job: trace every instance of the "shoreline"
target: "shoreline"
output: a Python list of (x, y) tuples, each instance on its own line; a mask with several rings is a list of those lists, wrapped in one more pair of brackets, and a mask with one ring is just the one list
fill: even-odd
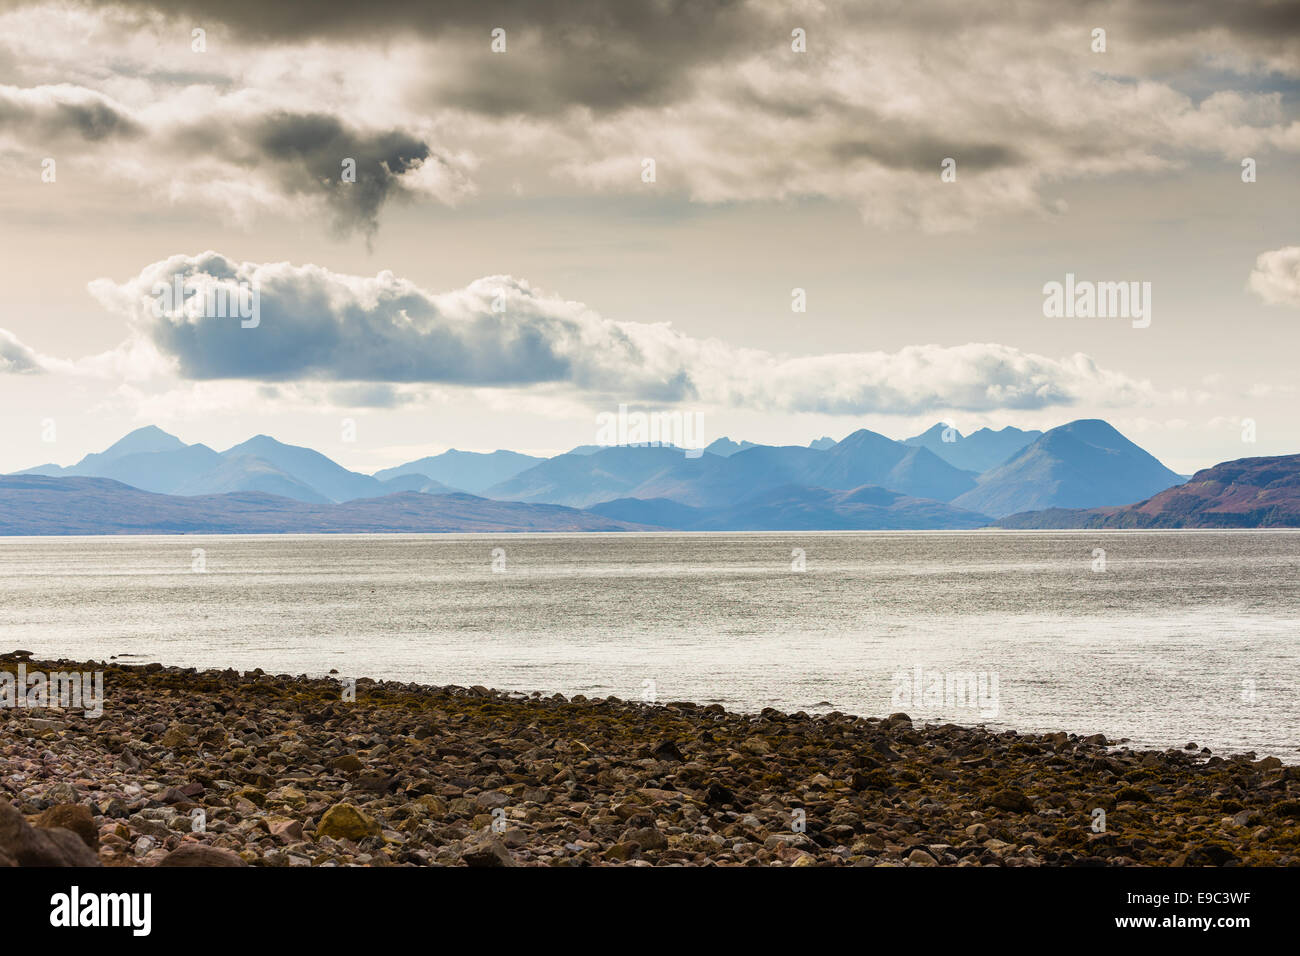
[(644, 703), (357, 679), (354, 702), (336, 679), (140, 664), (31, 660), (13, 653), (0, 656), (2, 671), (103, 671), (106, 701), (98, 719), (71, 710), (0, 707), (0, 865), (41, 853), (85, 865), (472, 865), (840, 865), (931, 866), (1300, 865), (1300, 768), (1273, 757), (1221, 756), (1203, 750), (1114, 750), (1100, 734), (998, 732), (952, 724), (914, 726), (906, 714), (880, 718), (765, 710), (753, 715), (686, 702)]

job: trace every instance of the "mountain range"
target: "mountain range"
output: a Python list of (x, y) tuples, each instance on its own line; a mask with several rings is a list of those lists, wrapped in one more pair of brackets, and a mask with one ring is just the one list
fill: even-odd
[(1183, 479), (1106, 423), (1098, 420), (1077, 420), (1044, 433), (980, 476), (975, 487), (952, 500), (956, 506), (998, 517), (1025, 511), (1052, 508), (1076, 508), (1126, 504), (1181, 483)]
[(31, 474), (0, 477), (0, 535), (220, 533), (484, 532), (543, 531), (586, 532), (656, 530), (563, 506), (493, 501), (462, 493), (432, 494), (405, 491), (382, 497), (357, 498), (347, 502), (317, 504), (259, 492), (243, 492), (190, 496), (165, 495), (142, 491), (110, 479), (81, 477), (56, 478)]
[[(57, 484), (0, 484), (0, 526), (12, 533), (74, 533), (93, 524), (84, 513), (44, 511), (44, 524), (11, 510), (48, 501), (64, 481), (64, 506), (79, 495), (92, 496), (115, 516), (115, 527), (160, 527), (155, 520), (129, 516), (131, 508), (163, 508), (168, 530), (237, 529), (368, 530), (573, 530), (647, 528), (687, 530), (937, 529), (1032, 525), (1024, 512), (1053, 516), (1054, 521), (1109, 521), (1114, 510), (1177, 489), (1185, 480), (1102, 420), (1078, 420), (1043, 432), (1009, 427), (964, 435), (944, 422), (901, 442), (862, 428), (837, 441), (822, 436), (806, 445), (777, 446), (720, 438), (693, 456), (667, 445), (583, 446), (547, 459), (502, 449), (488, 454), (453, 450), (368, 474), (352, 471), (311, 448), (289, 445), (262, 434), (220, 452), (201, 444), (190, 445), (152, 425), (135, 430), (102, 452), (87, 455), (73, 466), (43, 465), (9, 477), (46, 478)], [(560, 507), (562, 511), (528, 512), (530, 506)], [(206, 521), (187, 502), (211, 510)], [(108, 479), (108, 484), (86, 484), (72, 479)], [(131, 496), (147, 492), (166, 501)]]
[(486, 490), (488, 496), (513, 500), (560, 503), (575, 507), (586, 507), (616, 498), (665, 498), (696, 507), (721, 507), (786, 485), (843, 490), (874, 484), (910, 496), (946, 501), (975, 486), (977, 475), (956, 468), (925, 448), (909, 446), (862, 428), (824, 450), (801, 446), (754, 445), (722, 455), (707, 452), (692, 459), (675, 447), (609, 447), (587, 454), (563, 454), (540, 463)]
[(1024, 431), (1009, 425), (997, 432), (985, 427), (965, 437), (957, 429), (944, 423), (937, 423), (924, 433), (904, 440), (904, 444), (926, 448), (957, 468), (981, 474), (999, 465), (1043, 434), (1038, 430)]
[(1081, 509), (1050, 509), (1007, 516), (997, 523), (1000, 527), (1016, 529), (1047, 528), (1300, 528), (1300, 455), (1237, 459), (1196, 472), (1187, 482), (1163, 491), (1137, 503), (1121, 507)]
[(929, 499), (910, 497), (871, 484), (845, 491), (789, 485), (758, 494), (739, 504), (714, 509), (696, 508), (667, 499), (622, 498), (592, 506), (589, 511), (619, 520), (686, 531), (764, 531), (969, 529), (989, 525), (989, 517)]

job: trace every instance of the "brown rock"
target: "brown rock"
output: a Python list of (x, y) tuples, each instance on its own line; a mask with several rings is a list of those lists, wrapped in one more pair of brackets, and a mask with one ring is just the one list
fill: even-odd
[(99, 850), (99, 832), (89, 808), (78, 804), (61, 804), (48, 808), (38, 819), (36, 825), (42, 828), (60, 827), (76, 833), (90, 850)]
[(322, 817), (316, 828), (317, 837), (326, 836), (338, 839), (345, 839), (356, 841), (372, 835), (378, 835), (381, 831), (379, 824), (352, 804), (344, 802), (332, 806)]
[(1023, 791), (1013, 788), (1007, 788), (996, 791), (990, 795), (987, 801), (987, 805), (1000, 809), (1015, 812), (1032, 812), (1034, 808), (1033, 804)]
[(242, 867), (247, 865), (237, 854), (229, 850), (197, 843), (183, 843), (178, 847), (169, 853), (155, 865), (162, 867)]
[(20, 866), (47, 866), (52, 867), (83, 866), (92, 867), (100, 865), (98, 855), (87, 846), (79, 835), (68, 829), (32, 827), (18, 810), (7, 801), (0, 801), (0, 850)]
[(462, 853), (461, 860), (468, 867), (481, 868), (508, 867), (516, 865), (513, 858), (502, 841), (494, 837), (485, 837), (475, 842)]
[(357, 773), (363, 769), (364, 765), (360, 759), (354, 754), (346, 754), (336, 758), (331, 763), (332, 768), (341, 772), (348, 773)]
[(669, 761), (683, 762), (685, 758), (673, 740), (665, 739), (658, 744), (651, 752), (657, 759)]

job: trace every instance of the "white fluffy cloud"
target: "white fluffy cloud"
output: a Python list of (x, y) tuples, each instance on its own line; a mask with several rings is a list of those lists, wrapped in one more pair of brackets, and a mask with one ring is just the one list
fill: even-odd
[(1267, 303), (1300, 308), (1300, 246), (1289, 246), (1260, 253), (1248, 280), (1248, 288)]
[[(211, 251), (197, 256), (178, 255), (152, 264), (124, 283), (102, 278), (90, 284), (90, 292), (106, 309), (125, 318), (135, 332), (126, 352), (156, 351), (174, 362), (179, 376), (189, 379), (432, 385), (502, 389), (560, 386), (593, 398), (848, 415), (876, 412), (905, 414), (938, 407), (977, 411), (1067, 406), (1082, 401), (1103, 405), (1142, 403), (1154, 395), (1151, 385), (1102, 368), (1084, 354), (1055, 359), (992, 343), (911, 346), (898, 351), (789, 356), (690, 337), (666, 323), (618, 322), (602, 316), (584, 304), (552, 295), (510, 276), (488, 276), (456, 291), (434, 293), (385, 271), (371, 277), (340, 274), (315, 265), (236, 262)], [(180, 308), (166, 298), (179, 276), (186, 289), (227, 288), (232, 302), (238, 289), (257, 293), (256, 327), (228, 310), (219, 315), (196, 293)], [(359, 395), (366, 403), (387, 404), (401, 399), (391, 390), (343, 388), (336, 395)]]
[(0, 374), (38, 373), (46, 369), (48, 360), (23, 343), (15, 336), (7, 330), (0, 328)]

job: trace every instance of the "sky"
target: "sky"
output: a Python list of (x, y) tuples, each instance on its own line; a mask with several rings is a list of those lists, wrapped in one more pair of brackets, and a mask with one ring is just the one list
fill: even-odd
[[(794, 445), (867, 427), (899, 439), (946, 421), (966, 433), (981, 427), (1049, 428), (1079, 418), (1104, 418), (1180, 473), (1239, 457), (1300, 453), (1295, 356), (1300, 326), (1300, 1), (950, 2), (823, 3), (503, 0), (277, 3), (135, 0), (118, 4), (0, 0), (0, 472), (77, 460), (147, 423), (220, 450), (263, 432), (367, 472), (452, 448), (552, 454), (596, 440), (599, 414), (629, 408), (697, 413), (705, 436)], [(1092, 315), (1047, 315), (1045, 288), (1065, 283), (1125, 283), (1131, 303)]]

